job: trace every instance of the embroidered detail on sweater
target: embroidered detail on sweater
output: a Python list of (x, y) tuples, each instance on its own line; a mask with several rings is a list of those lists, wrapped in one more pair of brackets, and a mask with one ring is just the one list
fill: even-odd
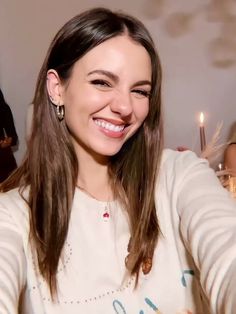
[(158, 308), (157, 307), (150, 299), (146, 297), (145, 300), (146, 304), (148, 304), (154, 311), (158, 311), (158, 312), (155, 313), (159, 313)]
[(185, 278), (185, 274), (193, 276), (195, 275), (194, 271), (191, 269), (185, 269), (187, 270), (183, 270), (181, 280), (182, 285), (185, 287), (187, 287), (187, 283)]
[[(105, 291), (95, 296), (88, 296), (87, 298), (75, 299), (60, 299), (60, 296), (59, 299), (54, 303), (59, 304), (69, 305), (74, 304), (86, 304), (100, 300), (106, 297), (108, 297), (112, 295), (116, 295), (116, 294), (124, 291), (128, 289), (132, 284), (134, 280), (134, 277), (131, 277), (126, 283), (126, 284), (121, 287), (117, 288), (117, 289)], [(32, 289), (30, 289), (32, 293), (34, 291), (37, 289), (41, 290), (42, 295), (42, 299), (44, 302), (48, 302), (51, 303), (52, 301), (52, 299), (44, 296), (42, 292), (44, 290), (39, 288), (41, 288), (42, 284), (40, 283)]]
[[(112, 304), (116, 314), (128, 314), (123, 304), (118, 300), (114, 300)], [(144, 300), (147, 305), (152, 309), (154, 313), (158, 314), (162, 314), (161, 313), (151, 299), (146, 297)], [(139, 314), (144, 314), (146, 313), (142, 310), (139, 310)], [(131, 313), (129, 314), (133, 314), (135, 313)]]
[(117, 314), (127, 314), (125, 309), (121, 302), (118, 300), (114, 300), (113, 303), (113, 307), (116, 313)]

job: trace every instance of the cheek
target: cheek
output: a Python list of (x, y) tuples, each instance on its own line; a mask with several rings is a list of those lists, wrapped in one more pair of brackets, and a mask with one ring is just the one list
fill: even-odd
[(145, 120), (148, 114), (149, 110), (149, 102), (146, 102), (142, 104), (139, 104), (139, 106), (137, 106), (136, 111), (135, 110), (137, 120), (139, 120), (140, 124)]

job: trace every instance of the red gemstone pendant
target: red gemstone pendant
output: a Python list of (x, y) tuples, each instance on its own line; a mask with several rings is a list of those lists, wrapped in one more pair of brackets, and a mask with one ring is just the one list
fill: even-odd
[(104, 220), (107, 221), (108, 220), (110, 216), (108, 212), (105, 212), (103, 215)]

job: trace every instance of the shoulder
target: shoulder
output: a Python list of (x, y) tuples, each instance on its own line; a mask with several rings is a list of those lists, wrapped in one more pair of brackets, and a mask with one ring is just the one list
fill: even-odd
[(191, 151), (184, 151), (182, 152), (176, 151), (169, 149), (164, 149), (162, 157), (161, 168), (162, 171), (166, 171), (174, 173), (173, 172), (174, 169), (176, 174), (178, 172), (182, 173), (186, 171), (190, 168), (196, 166), (194, 165), (203, 164), (208, 166), (208, 162), (206, 159), (200, 158), (193, 152)]
[(161, 191), (166, 193), (167, 197), (173, 197), (176, 199), (181, 196), (182, 199), (194, 198), (200, 195), (202, 199), (209, 194), (216, 195), (215, 197), (228, 194), (227, 190), (223, 188), (213, 169), (209, 165), (207, 159), (199, 158), (195, 153), (190, 151), (179, 152), (168, 150), (164, 150), (163, 155), (162, 162), (159, 175), (158, 186)]
[[(11, 225), (21, 233), (26, 233), (24, 234), (28, 235), (29, 229), (29, 210), (28, 206), (26, 202), (20, 194), (18, 189), (14, 189), (7, 192), (1, 193), (0, 194), (0, 219), (3, 220), (5, 219), (8, 224)], [(26, 197), (28, 192), (24, 192), (24, 197)]]
[(207, 172), (211, 176), (215, 176), (213, 169), (210, 168), (207, 159), (199, 158), (194, 152), (190, 151), (186, 151), (180, 152), (169, 149), (165, 149), (163, 152), (160, 168), (159, 175), (159, 180), (160, 186), (165, 187), (165, 189), (172, 191), (178, 189), (192, 177), (196, 177), (203, 172)]
[[(16, 189), (9, 190), (8, 192), (0, 192), (0, 206), (11, 204), (11, 205), (14, 204), (16, 205), (22, 203), (23, 200), (25, 204), (25, 202), (22, 197), (20, 193), (18, 188), (14, 188)], [(24, 196), (26, 196), (26, 193), (24, 193)]]

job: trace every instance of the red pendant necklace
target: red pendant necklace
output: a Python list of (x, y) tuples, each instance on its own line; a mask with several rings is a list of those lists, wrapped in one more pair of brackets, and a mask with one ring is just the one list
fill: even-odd
[[(107, 201), (103, 211), (103, 215), (102, 216), (104, 221), (108, 221), (110, 217), (110, 207), (109, 203), (111, 202)], [(85, 189), (82, 187), (78, 185), (76, 185), (79, 189), (92, 198), (99, 202), (102, 202), (95, 197), (89, 192)]]

